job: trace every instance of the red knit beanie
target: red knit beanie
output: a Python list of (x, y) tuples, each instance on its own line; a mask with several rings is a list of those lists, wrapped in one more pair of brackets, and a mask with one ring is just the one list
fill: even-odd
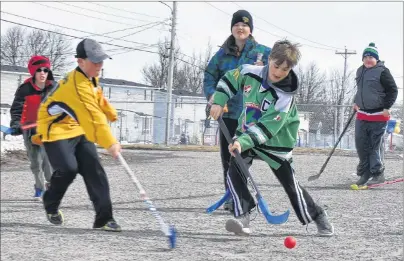
[[(50, 61), (47, 57), (41, 56), (32, 56), (28, 63), (28, 70), (32, 77), (34, 77), (35, 74), (37, 69), (44, 67), (49, 69), (50, 71), (51, 69), (51, 65)], [(51, 72), (49, 72), (48, 76), (48, 80), (53, 80), (53, 76)]]

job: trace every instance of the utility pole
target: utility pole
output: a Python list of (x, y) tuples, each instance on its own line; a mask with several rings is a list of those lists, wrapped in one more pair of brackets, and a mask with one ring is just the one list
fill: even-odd
[[(348, 56), (356, 54), (356, 52), (355, 50), (351, 51), (348, 51), (345, 45), (345, 49), (344, 52), (342, 52), (336, 51), (336, 54), (341, 54), (344, 59), (344, 70), (341, 87), (340, 100), (339, 105), (341, 106), (339, 110), (339, 123), (340, 123), (338, 136), (341, 134), (344, 128), (344, 111), (343, 104), (345, 92), (346, 82), (347, 60)], [(341, 149), (342, 143), (342, 142), (341, 140), (340, 147)]]
[(171, 113), (172, 89), (173, 82), (174, 66), (175, 60), (174, 62), (175, 44), (176, 24), (176, 20), (177, 2), (175, 1), (174, 0), (173, 5), (171, 22), (171, 42), (170, 47), (169, 62), (168, 79), (167, 96), (166, 125), (165, 140), (165, 144), (168, 146), (170, 138)]

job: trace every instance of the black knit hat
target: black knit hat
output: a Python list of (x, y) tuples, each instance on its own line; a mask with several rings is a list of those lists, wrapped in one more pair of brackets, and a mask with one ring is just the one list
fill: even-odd
[(236, 23), (241, 22), (242, 22), (246, 24), (250, 27), (251, 33), (253, 32), (253, 19), (251, 15), (248, 11), (244, 10), (238, 10), (238, 11), (234, 13), (232, 18), (231, 25), (231, 29)]

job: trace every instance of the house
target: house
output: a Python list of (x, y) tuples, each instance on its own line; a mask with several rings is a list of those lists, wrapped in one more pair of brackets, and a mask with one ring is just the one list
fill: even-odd
[[(118, 110), (119, 118), (116, 122), (110, 124), (112, 132), (120, 142), (137, 143), (146, 143), (161, 144), (165, 142), (166, 130), (167, 108), (167, 92), (166, 90), (143, 84), (120, 79), (100, 78), (100, 84), (103, 90), (105, 96), (114, 106)], [(217, 124), (212, 124), (213, 128), (209, 129), (204, 133), (205, 129), (204, 125), (206, 117), (206, 98), (201, 94), (196, 94), (188, 91), (180, 90), (173, 90), (172, 95), (170, 127), (170, 143), (178, 143), (181, 134), (185, 134), (189, 138), (189, 142), (195, 144), (203, 144), (204, 138), (206, 144), (217, 144)], [(1, 65), (1, 106), (2, 114), (9, 114), (9, 108), (13, 100), (16, 89), (26, 78), (30, 77), (27, 68), (18, 66)], [(301, 146), (308, 144), (309, 116), (305, 113), (301, 111), (301, 125), (299, 133), (299, 141)], [(60, 80), (63, 76), (54, 74), (55, 80)]]
[[(120, 79), (100, 78), (100, 82), (105, 96), (118, 111), (119, 115), (119, 120), (110, 124), (113, 133), (119, 141), (133, 143), (164, 143), (165, 139), (165, 132), (167, 113), (167, 91), (147, 85)], [(205, 118), (205, 111), (206, 102), (202, 95), (194, 94), (185, 91), (173, 90), (172, 94), (170, 136), (172, 142), (177, 142), (178, 137), (184, 132), (193, 137), (195, 141), (200, 140), (200, 131), (199, 124), (200, 120)], [(30, 77), (27, 68), (19, 66), (1, 65), (1, 106), (2, 114), (8, 114), (17, 88), (26, 78)], [(59, 80), (64, 76), (54, 74), (55, 80)]]

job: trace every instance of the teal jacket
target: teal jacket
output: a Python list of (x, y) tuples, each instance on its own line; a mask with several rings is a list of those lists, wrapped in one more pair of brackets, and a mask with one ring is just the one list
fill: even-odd
[[(233, 36), (230, 36), (216, 54), (211, 59), (205, 71), (204, 75), (203, 90), (208, 101), (215, 90), (219, 81), (227, 71), (234, 69), (244, 64), (254, 64), (257, 60), (257, 56), (260, 52), (263, 56), (262, 59), (262, 63), (267, 64), (271, 48), (257, 43), (252, 36), (247, 41), (245, 46), (240, 54), (237, 54), (237, 49), (235, 45), (235, 41)], [(242, 110), (242, 94), (238, 93), (227, 103), (229, 112), (223, 115), (224, 118), (238, 119)]]

